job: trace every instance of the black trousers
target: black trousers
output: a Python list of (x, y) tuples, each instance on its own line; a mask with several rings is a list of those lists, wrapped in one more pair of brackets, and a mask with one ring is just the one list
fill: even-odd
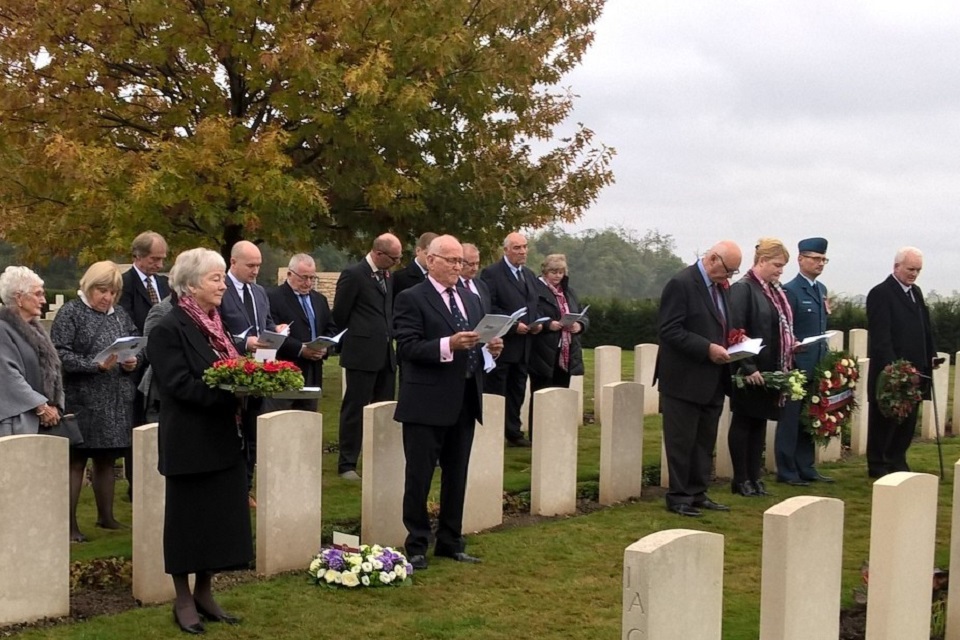
[(346, 388), (341, 405), (339, 429), (339, 445), (338, 474), (356, 470), (362, 446), (363, 424), (362, 426), (363, 409), (366, 405), (378, 402), (393, 400), (395, 395), (395, 373), (389, 366), (375, 372), (346, 369)]
[(815, 479), (818, 475), (815, 466), (815, 444), (810, 434), (800, 420), (803, 401), (787, 401), (781, 411), (781, 416), (776, 428), (775, 445), (775, 452), (777, 464), (777, 479), (783, 481), (794, 481)]
[(758, 418), (747, 416), (734, 412), (731, 417), (731, 424), (728, 436), (728, 442), (734, 473), (733, 481), (738, 484), (748, 480), (753, 481), (761, 480), (762, 471), (762, 457), (765, 443), (767, 419), (763, 418)]
[(868, 412), (868, 435), (867, 450), (868, 472), (871, 477), (878, 478), (893, 472), (911, 470), (905, 457), (914, 435), (918, 413), (918, 406), (900, 423), (885, 417), (881, 414), (876, 402), (870, 402)]
[(484, 392), (498, 395), (505, 396), (505, 437), (511, 441), (524, 438), (521, 431), (521, 411), (526, 391), (526, 386), (528, 375), (528, 368), (526, 362), (504, 363), (498, 362), (496, 368), (485, 376)]
[(663, 419), (663, 435), (669, 473), (669, 487), (666, 497), (667, 506), (699, 502), (705, 499), (711, 476), (713, 455), (719, 419), (723, 406), (723, 396), (718, 393), (719, 403), (704, 405), (661, 394), (660, 402)]
[(406, 464), (403, 504), (403, 521), (408, 533), (405, 543), (407, 556), (426, 554), (431, 530), (427, 506), (427, 502), (435, 469), (438, 462), (441, 470), (440, 508), (435, 550), (448, 554), (464, 551), (465, 546), (462, 530), (462, 521), (468, 468), (474, 435), (476, 418), (479, 414), (475, 383), (469, 379), (464, 386), (464, 398), (456, 424), (440, 426), (403, 422), (403, 441)]

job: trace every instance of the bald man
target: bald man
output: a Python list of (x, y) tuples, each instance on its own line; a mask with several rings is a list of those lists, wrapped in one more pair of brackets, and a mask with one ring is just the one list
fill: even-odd
[(659, 348), (654, 378), (659, 384), (664, 443), (669, 471), (669, 487), (666, 497), (667, 510), (682, 516), (699, 517), (704, 509), (723, 511), (729, 509), (707, 497), (718, 424), (725, 396), (730, 389), (729, 355), (726, 350), (729, 312), (727, 305), (726, 288), (728, 279), (739, 272), (742, 254), (738, 246), (729, 240), (716, 244), (698, 261), (675, 275), (662, 290), (659, 311)]
[(338, 473), (342, 479), (354, 481), (361, 479), (357, 469), (362, 443), (362, 408), (371, 403), (393, 400), (395, 391), (396, 356), (392, 345), (393, 285), (390, 269), (401, 261), (402, 247), (398, 237), (388, 233), (377, 237), (364, 259), (342, 271), (336, 285), (332, 315), (334, 323), (338, 328), (347, 330), (340, 344), (340, 366), (345, 370), (346, 386), (340, 414)]

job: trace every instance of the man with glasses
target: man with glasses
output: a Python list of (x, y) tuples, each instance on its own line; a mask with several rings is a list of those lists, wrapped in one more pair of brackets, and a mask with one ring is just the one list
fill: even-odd
[(489, 290), (485, 282), (477, 276), (481, 262), (479, 249), (474, 245), (470, 243), (463, 243), (462, 246), (464, 257), (463, 267), (461, 273), (461, 282), (462, 286), (480, 298), (482, 307), (485, 314), (490, 313), (490, 295)]
[(726, 349), (729, 328), (726, 292), (728, 278), (739, 272), (742, 256), (740, 248), (731, 241), (722, 241), (713, 246), (702, 258), (673, 277), (662, 290), (659, 311), (659, 348), (653, 382), (659, 382), (664, 444), (669, 472), (669, 487), (666, 497), (666, 509), (682, 516), (696, 517), (702, 514), (701, 509), (724, 511), (729, 509), (707, 497), (718, 424), (725, 396), (730, 390), (729, 356)]
[(430, 244), (438, 235), (432, 232), (427, 232), (420, 235), (414, 249), (415, 257), (406, 267), (397, 271), (393, 280), (393, 299), (402, 291), (424, 281), (427, 271), (427, 251)]
[(394, 400), (396, 357), (392, 344), (393, 284), (389, 269), (400, 262), (402, 255), (402, 245), (395, 235), (387, 233), (377, 237), (364, 259), (342, 271), (336, 285), (332, 316), (334, 323), (340, 330), (347, 329), (340, 346), (340, 366), (345, 370), (346, 386), (341, 406), (340, 419), (338, 472), (341, 478), (355, 481), (361, 479), (356, 470), (362, 444), (362, 410), (369, 403)]
[[(813, 336), (821, 335), (826, 331), (828, 316), (830, 312), (826, 286), (817, 280), (829, 260), (826, 256), (828, 241), (822, 237), (803, 239), (798, 244), (798, 257), (799, 275), (782, 287), (792, 309), (794, 334), (798, 341)], [(821, 475), (814, 466), (815, 458), (815, 443), (800, 421), (803, 401), (787, 401), (782, 410), (776, 432), (775, 445), (778, 481), (795, 486), (805, 486), (814, 481), (833, 482), (831, 478)], [(828, 348), (826, 342), (822, 340), (806, 346), (795, 353), (795, 366), (803, 371), (812, 385), (814, 368), (827, 354)]]
[[(321, 336), (330, 336), (336, 333), (327, 299), (315, 289), (317, 278), (315, 261), (310, 255), (301, 253), (293, 256), (289, 261), (286, 282), (268, 292), (271, 314), (276, 322), (289, 325), (289, 337), (306, 344)], [(306, 387), (322, 387), (322, 362), (327, 356), (327, 348), (314, 349), (304, 346), (298, 357), (292, 360), (302, 371)], [(290, 409), (317, 411), (318, 399), (298, 399), (294, 400), (270, 400), (266, 403), (271, 411)]]

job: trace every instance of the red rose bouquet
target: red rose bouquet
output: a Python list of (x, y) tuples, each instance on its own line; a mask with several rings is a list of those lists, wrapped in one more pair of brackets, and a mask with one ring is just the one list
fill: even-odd
[(259, 396), (269, 396), (289, 391), (296, 391), (303, 388), (304, 380), (300, 369), (292, 363), (284, 361), (273, 361), (259, 362), (249, 357), (239, 357), (218, 361), (204, 372), (203, 381), (211, 387), (226, 388), (239, 394)]

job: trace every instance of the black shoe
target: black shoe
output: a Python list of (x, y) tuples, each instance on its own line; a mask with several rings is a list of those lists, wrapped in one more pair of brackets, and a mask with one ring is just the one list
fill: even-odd
[(417, 554), (412, 556), (408, 558), (409, 563), (415, 570), (420, 571), (428, 569), (428, 563), (425, 555), (421, 554)]
[(834, 483), (836, 481), (831, 477), (825, 476), (818, 473), (815, 477), (804, 478), (805, 481), (814, 482)]
[(771, 496), (775, 495), (767, 491), (764, 482), (761, 480), (757, 480), (752, 482), (753, 487), (757, 495), (762, 496)]
[(705, 498), (702, 501), (694, 502), (692, 506), (699, 509), (718, 511), (728, 511), (730, 510), (729, 506), (718, 503), (709, 498)]
[(525, 448), (529, 448), (532, 446), (530, 441), (526, 440), (522, 436), (518, 438), (507, 438), (508, 445), (512, 447)]
[(475, 564), (482, 562), (482, 559), (468, 554), (462, 551), (454, 552), (449, 552), (451, 553), (441, 551), (439, 552), (435, 550), (433, 555), (436, 557), (445, 557), (450, 558), (458, 562)]
[(754, 497), (759, 495), (753, 485), (750, 481), (740, 482), (742, 483), (731, 482), (731, 489), (732, 493), (746, 497)]
[(200, 622), (190, 625), (185, 625), (181, 623), (177, 614), (175, 606), (173, 612), (173, 617), (175, 622), (182, 632), (194, 635), (205, 634), (205, 629), (202, 623)]
[(240, 618), (232, 615), (224, 611), (222, 614), (215, 614), (210, 612), (203, 607), (200, 603), (201, 602), (194, 600), (195, 606), (200, 616), (211, 622), (221, 622), (232, 625), (236, 625), (240, 623)]
[(702, 514), (699, 509), (691, 505), (683, 503), (668, 506), (668, 510), (679, 515), (689, 517), (700, 517)]
[(777, 480), (778, 483), (786, 484), (790, 486), (808, 486), (811, 484), (807, 480), (797, 479), (793, 479), (787, 480), (779, 478)]

